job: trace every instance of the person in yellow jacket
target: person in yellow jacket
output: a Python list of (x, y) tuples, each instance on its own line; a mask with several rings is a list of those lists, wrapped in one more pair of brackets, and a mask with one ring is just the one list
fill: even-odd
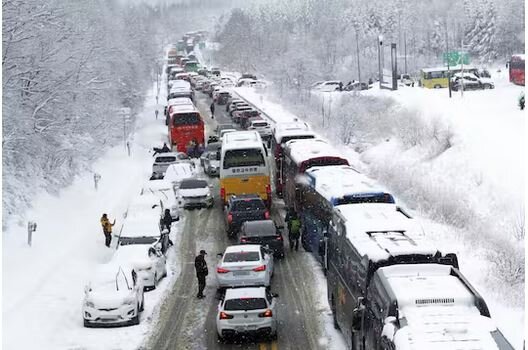
[(103, 232), (105, 236), (105, 246), (110, 247), (112, 232), (112, 228), (115, 224), (116, 220), (114, 219), (113, 223), (110, 223), (106, 213), (104, 213), (101, 218), (100, 220), (103, 230)]

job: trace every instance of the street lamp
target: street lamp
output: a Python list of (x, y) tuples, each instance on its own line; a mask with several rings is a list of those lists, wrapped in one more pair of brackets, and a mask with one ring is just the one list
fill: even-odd
[(383, 36), (381, 33), (378, 37), (378, 56), (379, 72), (379, 76), (378, 76), (380, 88), (381, 90), (383, 77), (382, 70), (382, 50), (383, 40)]

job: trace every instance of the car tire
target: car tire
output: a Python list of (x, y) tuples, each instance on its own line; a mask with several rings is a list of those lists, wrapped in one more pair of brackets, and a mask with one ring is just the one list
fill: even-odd
[(139, 304), (138, 306), (138, 312), (137, 312), (135, 317), (133, 318), (132, 319), (130, 322), (131, 325), (139, 325), (140, 321), (139, 318)]
[(437, 84), (433, 86), (435, 87), (433, 88), (438, 89), (442, 87), (440, 84)]
[(227, 343), (226, 338), (217, 333), (217, 338), (218, 342), (223, 344)]

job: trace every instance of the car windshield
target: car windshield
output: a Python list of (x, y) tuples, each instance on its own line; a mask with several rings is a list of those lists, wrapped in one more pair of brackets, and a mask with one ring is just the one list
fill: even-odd
[(175, 162), (177, 160), (176, 157), (172, 156), (161, 156), (156, 158), (156, 163), (168, 163)]
[(226, 253), (224, 256), (224, 260), (222, 260), (226, 263), (237, 262), (250, 262), (259, 261), (260, 257), (259, 252), (255, 251), (251, 251), (249, 252), (236, 252)]
[(255, 310), (263, 309), (267, 309), (267, 304), (265, 298), (241, 298), (237, 299), (230, 299), (225, 301), (224, 310), (229, 311)]
[(180, 189), (190, 189), (203, 188), (208, 187), (208, 185), (206, 181), (202, 180), (183, 180), (180, 185)]
[(251, 149), (246, 149), (230, 150), (225, 152), (223, 164), (224, 169), (228, 169), (233, 167), (252, 166), (264, 166), (265, 164), (264, 157), (262, 153), (261, 149), (255, 148), (249, 148)]
[(270, 222), (246, 222), (244, 232), (245, 235), (249, 237), (260, 237), (275, 236), (276, 234), (275, 226), (273, 222), (269, 221)]
[(158, 239), (155, 237), (123, 237), (119, 238), (119, 245), (123, 246), (128, 245), (132, 245), (136, 244), (143, 245), (147, 245), (155, 243)]
[(262, 200), (258, 199), (248, 199), (244, 200), (240, 200), (234, 201), (232, 206), (232, 210), (237, 211), (247, 211), (260, 210), (264, 210), (265, 206)]

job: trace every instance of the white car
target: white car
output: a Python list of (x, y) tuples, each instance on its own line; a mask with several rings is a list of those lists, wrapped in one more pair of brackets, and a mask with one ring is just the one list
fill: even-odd
[(184, 161), (189, 161), (190, 159), (186, 153), (180, 152), (167, 152), (161, 153), (156, 155), (153, 163), (152, 174), (151, 178), (155, 179), (156, 178), (163, 178), (164, 175), (169, 165)]
[(160, 242), (162, 251), (164, 254), (168, 248), (169, 238), (166, 234), (162, 235), (160, 231), (160, 216), (151, 214), (146, 214), (140, 217), (127, 217), (124, 222), (119, 233), (118, 240), (118, 245), (137, 244), (146, 244), (143, 242)]
[(261, 136), (262, 140), (267, 140), (271, 138), (272, 134), (271, 127), (269, 123), (266, 120), (262, 119), (255, 119), (250, 121), (250, 126), (249, 124), (248, 130), (256, 130)]
[(211, 193), (209, 185), (205, 180), (195, 179), (183, 179), (178, 190), (178, 196), (179, 200), (185, 209), (204, 208), (212, 208), (214, 203), (214, 199)]
[(222, 140), (224, 135), (228, 133), (236, 132), (239, 130), (235, 129), (224, 129), (220, 131), (220, 139)]
[(339, 87), (342, 86), (342, 82), (338, 81), (325, 81), (317, 85), (312, 89), (325, 92), (338, 91), (339, 91)]
[(165, 209), (170, 209), (171, 216), (174, 222), (179, 220), (179, 208), (174, 190), (173, 184), (169, 181), (162, 179), (158, 180), (151, 180), (146, 183), (143, 187), (141, 193), (142, 195), (149, 194), (153, 194), (158, 196), (162, 202)]
[(264, 287), (250, 288), (232, 288), (226, 289), (224, 298), (219, 302), (216, 320), (217, 331), (219, 340), (223, 341), (228, 338), (231, 338), (237, 335), (247, 334), (259, 336), (270, 336), (276, 339), (278, 320), (276, 311), (277, 307), (275, 299), (279, 295), (271, 293)]
[(173, 164), (168, 167), (165, 173), (164, 180), (168, 181), (177, 187), (179, 187), (179, 183), (184, 179), (193, 178), (196, 176), (196, 171), (194, 163), (176, 163), (178, 164)]
[(207, 175), (212, 176), (219, 176), (220, 162), (220, 153), (221, 152), (218, 151), (214, 152), (208, 152), (207, 155), (206, 159), (204, 161), (204, 171)]
[(239, 245), (227, 247), (221, 259), (216, 268), (216, 274), (218, 282), (218, 288), (224, 288), (246, 286), (270, 286), (274, 263), (272, 253), (267, 249), (259, 245), (250, 244), (252, 245)]
[(162, 252), (159, 244), (157, 244), (158, 248), (155, 247), (156, 239), (153, 243), (152, 240), (147, 237), (133, 240), (127, 239), (120, 240), (118, 247), (112, 258), (111, 263), (118, 265), (131, 265), (138, 274), (138, 279), (142, 281), (145, 291), (155, 289), (159, 281), (163, 278), (167, 276), (166, 261), (166, 257)]
[(161, 218), (164, 212), (164, 208), (163, 203), (158, 196), (152, 193), (146, 193), (143, 195), (139, 195), (133, 198), (133, 199), (129, 205), (124, 217), (127, 218), (147, 216), (153, 213), (158, 217), (158, 221)]
[(99, 267), (94, 277), (86, 286), (82, 309), (82, 313), (85, 327), (129, 325), (135, 325), (139, 324), (139, 314), (144, 308), (144, 287), (142, 281), (138, 277), (136, 272), (128, 266), (117, 266), (113, 264), (104, 264)]

